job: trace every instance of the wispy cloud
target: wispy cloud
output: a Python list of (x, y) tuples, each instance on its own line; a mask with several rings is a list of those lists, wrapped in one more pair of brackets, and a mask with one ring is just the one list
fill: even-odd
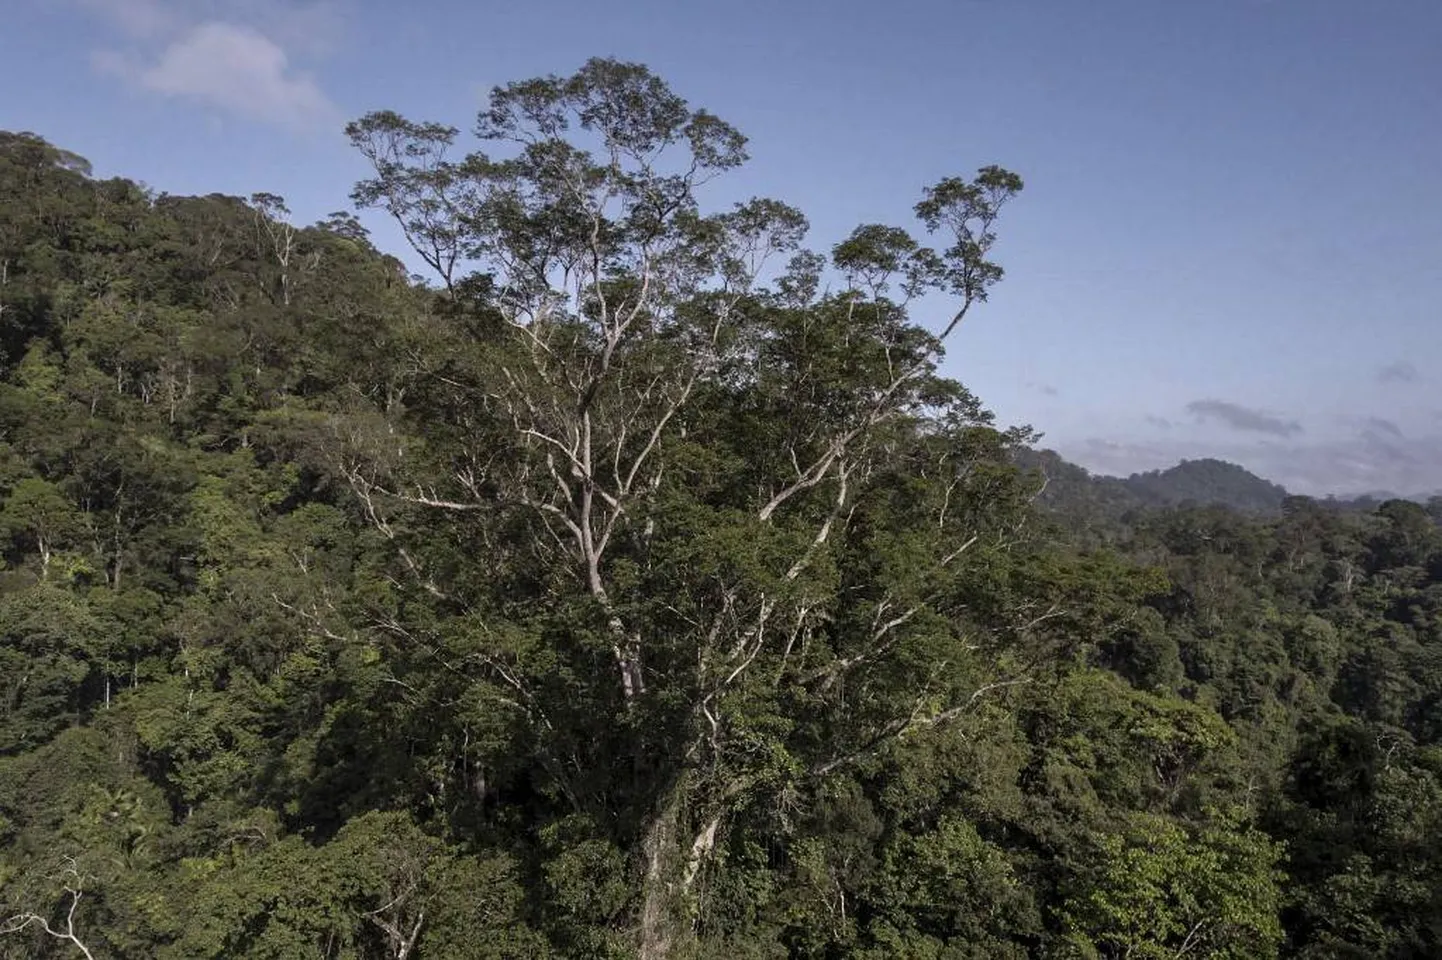
[(149, 93), (185, 100), (250, 120), (282, 125), (298, 130), (313, 129), (334, 123), (340, 112), (311, 75), (295, 65), (297, 52), (316, 54), (324, 49), (336, 20), (331, 5), (252, 0), (78, 0), (85, 7), (111, 23), (124, 46), (96, 52), (95, 67)]
[(1164, 417), (1148, 414), (1145, 418), (1147, 423), (1158, 428), (1168, 430), (1172, 429), (1174, 425), (1172, 421)]
[(1285, 420), (1260, 410), (1227, 401), (1209, 399), (1193, 401), (1187, 405), (1188, 412), (1198, 419), (1218, 422), (1236, 431), (1259, 433), (1286, 438), (1303, 432), (1301, 424), (1294, 420)]
[(1415, 365), (1407, 361), (1398, 361), (1384, 366), (1378, 370), (1376, 378), (1380, 383), (1412, 383), (1417, 381), (1419, 377), (1419, 372)]
[(1402, 440), (1403, 434), (1400, 428), (1392, 421), (1379, 417), (1368, 417), (1363, 422), (1363, 432)]

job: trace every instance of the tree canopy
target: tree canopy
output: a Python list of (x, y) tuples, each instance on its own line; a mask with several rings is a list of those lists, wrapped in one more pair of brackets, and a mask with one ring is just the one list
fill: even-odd
[[(1433, 955), (1442, 932), (1432, 823), (1441, 815), (1442, 545), (1438, 512), (1397, 500), (1350, 512), (1298, 497), (1263, 515), (1192, 503), (1141, 511), (1049, 493), (1026, 427), (1006, 428), (939, 363), (959, 324), (988, 321), (982, 305), (1003, 276), (998, 238), (1022, 179), (993, 164), (918, 191), (914, 227), (865, 223), (825, 251), (808, 248), (804, 213), (771, 198), (717, 206), (707, 187), (746, 160), (744, 136), (638, 64), (592, 59), (571, 76), (529, 79), (494, 89), (470, 131), (376, 111), (345, 131), (373, 171), (352, 198), (395, 219), (430, 280), (413, 278), (345, 211), (301, 227), (277, 195), (176, 197), (93, 176), (84, 160), (27, 132), (0, 140), (0, 958), (932, 957), (1404, 957)], [(1240, 483), (1232, 470), (1209, 464), (1190, 472), (1198, 488)]]

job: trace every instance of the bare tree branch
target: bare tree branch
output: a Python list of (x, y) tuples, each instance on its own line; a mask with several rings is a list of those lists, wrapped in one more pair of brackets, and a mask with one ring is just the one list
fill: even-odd
[(61, 875), (63, 879), (62, 889), (69, 900), (66, 909), (63, 928), (52, 927), (47, 917), (28, 911), (17, 913), (0, 922), (0, 935), (20, 933), (32, 926), (38, 927), (48, 936), (70, 943), (88, 960), (95, 960), (94, 955), (86, 944), (79, 938), (75, 928), (75, 916), (84, 894), (84, 877), (80, 874), (76, 860), (72, 857), (65, 857), (66, 868)]

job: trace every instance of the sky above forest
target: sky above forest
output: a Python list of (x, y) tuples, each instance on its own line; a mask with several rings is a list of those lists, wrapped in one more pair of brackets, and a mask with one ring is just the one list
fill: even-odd
[[(750, 137), (751, 163), (715, 188), (719, 203), (764, 194), (801, 206), (812, 221), (811, 246), (826, 250), (860, 221), (907, 224), (924, 184), (995, 162), (1023, 175), (1028, 188), (1006, 213), (997, 250), (1008, 277), (953, 341), (944, 369), (970, 386), (1005, 424), (1030, 423), (1062, 454), (1097, 472), (1123, 474), (1208, 455), (1233, 460), (1300, 493), (1442, 490), (1442, 3), (1437, 0), (901, 0), (886, 4), (831, 0), (471, 3), (463, 0), (8, 0), (0, 28), (0, 129), (30, 130), (91, 160), (98, 176), (125, 175), (169, 193), (280, 193), (303, 223), (349, 206), (349, 187), (368, 172), (340, 133), (346, 120), (383, 108), (468, 129), (489, 88), (515, 79), (573, 71), (591, 55), (645, 62), (690, 101), (728, 119)], [(365, 218), (382, 248), (404, 255), (397, 233), (372, 215)]]

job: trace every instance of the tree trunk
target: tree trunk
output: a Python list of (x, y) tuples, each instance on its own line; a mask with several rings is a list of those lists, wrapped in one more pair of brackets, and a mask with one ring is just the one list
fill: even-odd
[(638, 960), (664, 960), (672, 955), (672, 949), (684, 933), (689, 933), (690, 925), (684, 916), (683, 903), (675, 882), (679, 861), (676, 838), (679, 828), (684, 787), (684, 779), (661, 806), (648, 828), (643, 841), (644, 874), (642, 884)]
[(694, 824), (688, 816), (690, 777), (683, 773), (655, 814), (645, 833), (642, 845), (644, 872), (642, 882), (638, 953), (639, 960), (664, 960), (682, 953), (695, 935), (698, 910), (695, 883), (712, 854), (721, 825), (721, 816), (708, 817), (702, 824)]

